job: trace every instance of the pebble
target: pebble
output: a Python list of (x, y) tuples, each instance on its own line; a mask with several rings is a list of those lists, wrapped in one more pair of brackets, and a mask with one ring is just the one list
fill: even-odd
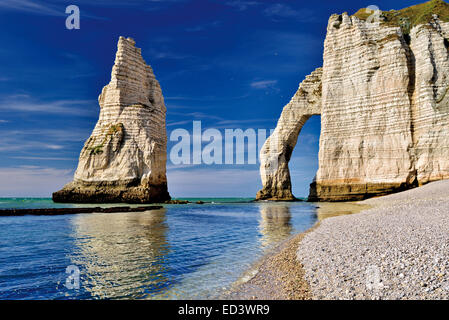
[(305, 278), (310, 284), (313, 299), (449, 299), (449, 273), (444, 270), (449, 270), (449, 179), (431, 183), (421, 187), (391, 195), (361, 202), (374, 207), (353, 215), (333, 217), (323, 220), (317, 228), (307, 234), (300, 243), (297, 252), (297, 258), (304, 266)]

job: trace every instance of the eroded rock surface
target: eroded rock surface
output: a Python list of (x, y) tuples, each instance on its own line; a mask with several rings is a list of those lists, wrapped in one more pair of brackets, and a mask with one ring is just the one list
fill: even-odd
[(78, 167), (75, 173), (74, 180), (59, 191), (53, 194), (53, 200), (57, 202), (119, 202), (138, 203), (161, 202), (171, 199), (167, 190), (166, 167), (166, 154), (167, 142), (165, 121), (166, 109), (160, 86), (154, 75), (151, 67), (145, 63), (141, 55), (141, 49), (135, 47), (135, 42), (130, 38), (120, 37), (114, 65), (112, 71), (110, 83), (104, 87), (98, 99), (101, 108), (99, 119), (92, 133), (81, 152)]
[[(313, 86), (322, 90), (313, 94), (313, 99), (307, 97), (298, 104), (289, 103), (284, 109), (275, 131), (261, 150), (261, 173), (263, 188), (257, 195), (257, 199), (287, 200), (292, 198), (288, 161), (301, 128), (311, 114), (321, 114), (321, 129), (319, 155), (319, 168), (310, 191), (309, 200), (330, 201), (357, 200), (373, 196), (382, 195), (427, 183), (431, 181), (449, 178), (449, 95), (446, 94), (449, 88), (449, 22), (442, 22), (435, 14), (428, 23), (415, 25), (411, 30), (389, 23), (359, 19), (345, 14), (333, 15), (329, 20), (324, 48), (322, 75)], [(432, 0), (428, 5), (437, 5), (449, 10), (448, 5), (441, 0)], [(278, 167), (273, 169), (270, 160), (277, 156)], [(276, 139), (275, 149), (269, 147), (273, 144), (272, 139)], [(314, 112), (303, 112), (291, 110), (310, 110)]]
[(299, 88), (289, 103), (284, 108), (276, 128), (273, 133), (266, 141), (262, 148), (260, 156), (261, 160), (261, 165), (260, 169), (263, 187), (257, 194), (257, 199), (262, 200), (295, 200), (291, 190), (291, 183), (288, 165), (291, 155), (296, 143), (301, 130), (306, 121), (313, 115), (319, 115), (321, 112), (321, 83), (322, 69), (318, 68), (313, 72), (300, 84)]

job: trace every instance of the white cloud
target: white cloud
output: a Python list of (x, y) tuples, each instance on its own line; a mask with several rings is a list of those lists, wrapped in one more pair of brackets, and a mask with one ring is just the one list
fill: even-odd
[[(40, 15), (63, 17), (69, 16), (65, 11), (67, 6), (71, 4), (65, 0), (61, 0), (58, 2), (64, 2), (59, 5), (53, 5), (38, 3), (33, 0), (0, 0), (0, 10), (5, 10), (22, 12)], [(84, 10), (80, 9), (82, 18), (99, 19), (104, 20), (104, 18), (89, 14)], [(79, 1), (77, 1), (76, 5), (79, 5)]]
[(190, 121), (200, 120), (202, 119), (221, 120), (225, 120), (221, 117), (217, 116), (214, 115), (201, 112), (192, 112), (188, 113), (174, 112), (170, 112), (169, 110), (168, 114), (171, 115), (173, 115), (182, 116), (187, 119), (189, 118), (191, 119)]
[(0, 141), (0, 151), (20, 151), (36, 149), (62, 150), (65, 146), (50, 143), (46, 143), (38, 141), (26, 141), (12, 140), (2, 139), (2, 141)]
[(151, 49), (147, 51), (149, 52), (148, 53), (151, 57), (153, 59), (180, 60), (186, 59), (191, 57), (192, 56), (176, 53), (171, 51), (165, 50), (159, 50)]
[(184, 29), (188, 32), (197, 32), (210, 29), (211, 28), (217, 27), (221, 25), (221, 21), (213, 21), (215, 22), (207, 23)]
[(98, 103), (93, 100), (58, 100), (46, 102), (47, 101), (37, 101), (33, 99), (28, 95), (24, 94), (20, 94), (18, 95), (11, 95), (0, 99), (0, 110), (4, 110), (10, 112), (33, 112), (57, 114), (66, 114), (82, 116), (90, 116), (98, 112)]
[[(258, 77), (269, 80), (289, 74), (296, 74), (309, 73), (322, 64), (321, 57), (316, 54), (317, 50), (322, 50), (323, 40), (322, 38), (314, 36), (309, 33), (304, 33), (275, 31), (258, 29), (247, 35), (245, 41), (240, 44), (234, 51), (245, 52), (245, 56), (237, 53), (223, 54), (215, 58), (215, 65), (226, 70), (236, 72), (253, 74)], [(318, 61), (312, 65), (309, 63), (298, 63), (298, 61), (312, 61)], [(267, 68), (267, 65), (275, 65), (275, 68)]]
[(247, 1), (239, 0), (235, 0), (233, 1), (229, 1), (225, 3), (228, 5), (236, 8), (240, 11), (243, 11), (249, 8), (250, 7), (255, 6), (261, 4), (257, 1)]
[(259, 81), (255, 81), (250, 84), (251, 87), (257, 89), (265, 89), (274, 87), (277, 83), (279, 81), (275, 80), (263, 80)]
[(187, 124), (189, 124), (193, 121), (191, 120), (185, 120), (181, 121), (169, 122), (165, 125), (168, 127), (173, 126), (177, 126)]
[(22, 167), (0, 168), (0, 197), (50, 197), (52, 193), (60, 189), (65, 184), (71, 181), (73, 177), (73, 170), (63, 169), (58, 169), (35, 166), (20, 166)]
[(43, 160), (60, 161), (73, 161), (77, 159), (73, 158), (69, 158), (53, 157), (48, 157), (30, 156), (19, 156), (15, 157), (10, 157), (14, 159), (29, 160)]
[(233, 119), (225, 120), (217, 122), (218, 125), (239, 125), (244, 124), (257, 123), (257, 124), (265, 122), (272, 122), (273, 120), (274, 119), (270, 119), (266, 118), (267, 119)]
[(36, 129), (13, 130), (1, 130), (0, 133), (1, 138), (0, 141), (0, 151), (27, 151), (47, 149), (48, 150), (61, 150), (66, 148), (67, 144), (75, 142), (83, 142), (88, 138), (89, 132), (91, 131), (77, 128), (55, 129)]
[(264, 11), (264, 15), (274, 18), (296, 18), (304, 22), (308, 22), (314, 20), (313, 11), (305, 9), (299, 10), (294, 9), (286, 4), (277, 3), (267, 7)]
[(6, 138), (15, 138), (18, 140), (29, 140), (37, 136), (42, 140), (43, 136), (44, 137), (48, 140), (60, 142), (81, 142), (87, 140), (91, 132), (91, 129), (83, 129), (75, 127), (67, 127), (64, 129), (46, 129), (40, 128), (17, 130), (10, 130), (3, 132), (1, 132), (1, 136), (5, 139)]
[(33, 13), (41, 15), (60, 16), (66, 16), (65, 12), (65, 8), (57, 8), (53, 6), (45, 5), (28, 0), (0, 0), (0, 9), (11, 10), (25, 12)]
[[(247, 98), (250, 94), (244, 94), (246, 95), (234, 96), (225, 97), (219, 96), (221, 97), (213, 96), (190, 97), (188, 96), (170, 96), (164, 97), (164, 100), (171, 100), (192, 101), (222, 101), (227, 101), (238, 100)], [(193, 107), (176, 106), (172, 106), (171, 104), (167, 107), (174, 108), (191, 108)]]

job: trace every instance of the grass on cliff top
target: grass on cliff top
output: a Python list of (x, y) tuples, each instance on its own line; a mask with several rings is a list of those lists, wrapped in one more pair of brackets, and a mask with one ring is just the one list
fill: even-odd
[[(421, 24), (425, 24), (431, 21), (433, 14), (437, 14), (442, 22), (449, 22), (449, 4), (442, 0), (432, 0), (427, 2), (399, 10), (383, 11), (381, 16), (385, 24), (392, 26), (400, 26), (402, 29), (404, 34), (408, 34), (413, 27)], [(362, 8), (353, 15), (362, 20), (367, 20), (369, 16), (374, 12), (366, 8)]]

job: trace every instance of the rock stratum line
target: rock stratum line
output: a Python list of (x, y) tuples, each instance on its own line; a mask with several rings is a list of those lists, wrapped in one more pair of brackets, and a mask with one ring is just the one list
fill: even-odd
[[(440, 20), (437, 13), (443, 10), (449, 12), (449, 5), (440, 0), (433, 0), (424, 5), (436, 11), (427, 22), (415, 26), (410, 30), (383, 20), (371, 22), (346, 14), (331, 16), (328, 23), (327, 34), (324, 45), (323, 66), (307, 76), (290, 102), (284, 108), (275, 130), (261, 150), (261, 164), (260, 171), (263, 187), (256, 196), (260, 200), (293, 200), (288, 162), (302, 127), (311, 115), (321, 115), (321, 127), (319, 153), (319, 168), (310, 189), (309, 201), (337, 201), (358, 200), (404, 190), (433, 181), (449, 178), (449, 65), (449, 23)], [(388, 17), (395, 15), (390, 11)]]

